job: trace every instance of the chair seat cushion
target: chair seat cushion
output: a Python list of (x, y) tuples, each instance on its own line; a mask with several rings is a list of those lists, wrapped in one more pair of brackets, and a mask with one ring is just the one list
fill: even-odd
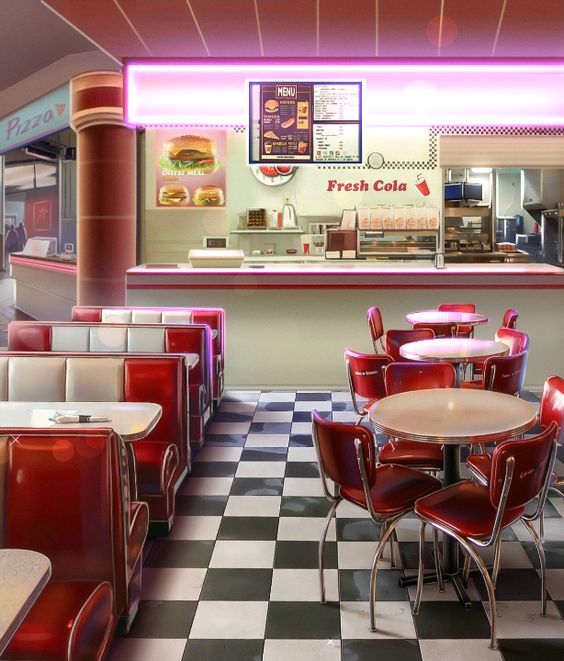
[(490, 454), (476, 454), (468, 456), (467, 460), (467, 465), (471, 473), (475, 475), (485, 484), (489, 484), (492, 466), (492, 460)]
[(443, 455), (442, 446), (437, 444), (400, 440), (393, 442), (389, 442), (384, 445), (379, 454), (379, 462), (383, 464), (397, 464), (422, 468), (442, 470), (443, 464)]
[(164, 443), (141, 440), (133, 443), (133, 446), (137, 469), (137, 486), (140, 499), (142, 500), (142, 494), (165, 494), (178, 464), (178, 451), (175, 445)]
[[(421, 497), (439, 489), (441, 485), (439, 480), (431, 476), (409, 468), (397, 465), (377, 466), (374, 485), (371, 490), (372, 503), (376, 513), (382, 516), (392, 516), (412, 509), (416, 500)], [(366, 503), (363, 490), (342, 487), (340, 492), (342, 497), (366, 509)]]
[(471, 380), (469, 381), (462, 381), (460, 385), (461, 385), (461, 388), (474, 389), (483, 389), (483, 384), (482, 380)]
[(94, 659), (103, 658), (103, 653), (107, 648), (115, 626), (112, 589), (109, 583), (90, 581), (63, 581), (51, 580), (47, 585), (16, 632), (2, 658), (7, 659), (40, 659), (44, 661), (71, 659)]
[[(497, 510), (490, 504), (489, 489), (470, 480), (466, 480), (442, 489), (417, 501), (415, 505), (415, 513), (427, 520), (441, 524), (465, 537), (480, 538), (488, 537), (492, 531)], [(502, 521), (502, 528), (510, 525), (519, 519), (524, 511), (523, 507), (505, 511)]]

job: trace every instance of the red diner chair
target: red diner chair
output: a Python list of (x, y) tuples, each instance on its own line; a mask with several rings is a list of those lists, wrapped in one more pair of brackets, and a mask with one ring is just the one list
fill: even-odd
[[(545, 381), (541, 399), (538, 422), (541, 429), (547, 429), (553, 421), (558, 425), (557, 443), (564, 446), (564, 379), (557, 376), (551, 376)], [(481, 453), (468, 456), (466, 464), (472, 478), (482, 485), (488, 485), (490, 480), (492, 467), (492, 455), (485, 453)], [(564, 478), (560, 478), (554, 471), (551, 476), (551, 488), (561, 495), (560, 489), (564, 487)], [(541, 540), (544, 540), (544, 515), (540, 516), (540, 532)]]
[[(375, 604), (377, 569), (385, 546), (400, 520), (412, 510), (417, 499), (440, 489), (441, 482), (432, 476), (397, 465), (377, 466), (374, 437), (370, 430), (363, 426), (331, 422), (324, 419), (314, 410), (312, 414), (312, 434), (317, 454), (323, 491), (331, 506), (324, 523), (319, 544), (320, 601), (325, 604), (324, 565), (324, 546), (329, 525), (340, 503), (345, 500), (368, 512), (371, 518), (382, 529), (372, 564), (370, 582), (370, 621), (372, 631), (376, 631), (375, 620)], [(438, 581), (442, 580), (439, 565), (438, 537), (434, 535), (435, 563)], [(328, 479), (334, 483), (334, 490), (329, 487)]]
[(519, 315), (515, 309), (509, 308), (505, 312), (501, 323), (501, 327), (506, 328), (515, 329), (516, 327), (517, 319)]
[(375, 353), (378, 353), (379, 349), (385, 352), (384, 341), (383, 339), (385, 334), (380, 308), (376, 307), (370, 307), (367, 312), (367, 317), (370, 334)]
[[(450, 363), (393, 362), (384, 368), (384, 382), (387, 396), (404, 392), (427, 389), (442, 388), (455, 388), (456, 372)], [(391, 439), (381, 448), (378, 459), (381, 464), (398, 464), (425, 471), (440, 471), (443, 467), (443, 447), (437, 444), (395, 439)]]
[(423, 340), (435, 339), (434, 332), (428, 328), (422, 329), (392, 329), (387, 331), (385, 338), (385, 342), (386, 354), (390, 356), (393, 360), (402, 362), (406, 360), (399, 352), (401, 346), (407, 343)]
[[(345, 352), (345, 363), (350, 392), (355, 412), (359, 415), (358, 425), (367, 414), (370, 407), (373, 403), (386, 396), (382, 370), (393, 360), (386, 354), (369, 354), (359, 353), (347, 348)], [(363, 404), (359, 399), (365, 400)]]
[[(488, 487), (469, 480), (461, 481), (420, 499), (415, 504), (415, 514), (421, 520), (418, 582), (413, 614), (418, 614), (421, 600), (423, 583), (423, 553), (425, 537), (425, 528), (428, 524), (454, 538), (466, 552), (464, 579), (467, 580), (471, 560), (475, 562), (485, 582), (490, 604), (491, 622), (490, 648), (496, 649), (496, 632), (497, 622), (495, 588), (500, 563), (502, 530), (521, 520), (529, 530), (539, 556), (541, 571), (541, 613), (546, 615), (546, 563), (542, 545), (532, 523), (540, 517), (547, 497), (550, 478), (556, 455), (556, 439), (558, 427), (554, 422), (539, 434), (529, 439), (505, 441), (496, 447), (492, 456), (491, 479)], [(494, 547), (494, 565), (491, 577), (475, 547)], [(524, 509), (532, 500), (539, 498), (534, 513), (526, 514)]]
[(421, 330), (425, 329), (432, 330), (435, 338), (451, 338), (457, 336), (457, 325), (445, 322), (430, 323), (424, 322), (418, 322), (412, 325), (414, 330)]
[[(444, 312), (456, 312), (475, 313), (475, 304), (440, 304), (437, 309)], [(458, 331), (456, 334), (460, 337), (473, 337), (473, 326), (466, 326), (462, 325), (458, 327)]]
[(489, 390), (516, 396), (520, 396), (521, 394), (525, 377), (528, 352), (524, 351), (513, 355), (497, 356), (493, 356), (487, 359), (484, 363), (484, 367), (481, 379), (472, 381), (465, 381), (461, 383), (461, 388), (469, 388)]
[[(495, 337), (495, 341), (501, 342), (505, 344), (509, 347), (509, 356), (528, 350), (529, 342), (529, 336), (524, 332), (509, 328), (501, 327), (496, 332)], [(474, 379), (468, 382), (464, 382), (463, 387), (475, 387), (480, 388), (480, 378), (483, 373), (485, 361), (473, 364), (473, 373)]]

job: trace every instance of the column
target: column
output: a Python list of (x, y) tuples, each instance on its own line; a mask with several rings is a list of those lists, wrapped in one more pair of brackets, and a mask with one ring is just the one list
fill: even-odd
[(125, 301), (125, 272), (136, 263), (136, 131), (126, 127), (123, 121), (123, 76), (117, 72), (95, 72), (81, 75), (71, 80), (71, 124), (77, 135), (77, 301), (79, 305), (123, 305)]

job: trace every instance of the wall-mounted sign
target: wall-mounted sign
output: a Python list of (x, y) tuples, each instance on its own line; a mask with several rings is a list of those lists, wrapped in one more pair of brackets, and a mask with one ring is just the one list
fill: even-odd
[(0, 154), (3, 154), (33, 142), (46, 136), (68, 128), (70, 124), (70, 116), (69, 107), (70, 91), (69, 84), (65, 84), (17, 111), (0, 120)]
[(203, 130), (186, 128), (180, 129), (156, 130), (155, 135), (156, 207), (185, 208), (216, 208), (225, 206), (226, 174), (226, 132), (222, 130)]
[(331, 163), (362, 163), (361, 103), (362, 87), (361, 82), (325, 82), (313, 83), (301, 82), (250, 82), (250, 104), (249, 157), (250, 163)]

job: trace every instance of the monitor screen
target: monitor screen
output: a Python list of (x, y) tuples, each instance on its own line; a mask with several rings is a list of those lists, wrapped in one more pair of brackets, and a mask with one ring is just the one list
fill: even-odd
[(361, 108), (362, 84), (358, 82), (253, 82), (249, 83), (249, 164), (277, 163), (308, 164), (347, 164), (362, 163), (362, 112)]

